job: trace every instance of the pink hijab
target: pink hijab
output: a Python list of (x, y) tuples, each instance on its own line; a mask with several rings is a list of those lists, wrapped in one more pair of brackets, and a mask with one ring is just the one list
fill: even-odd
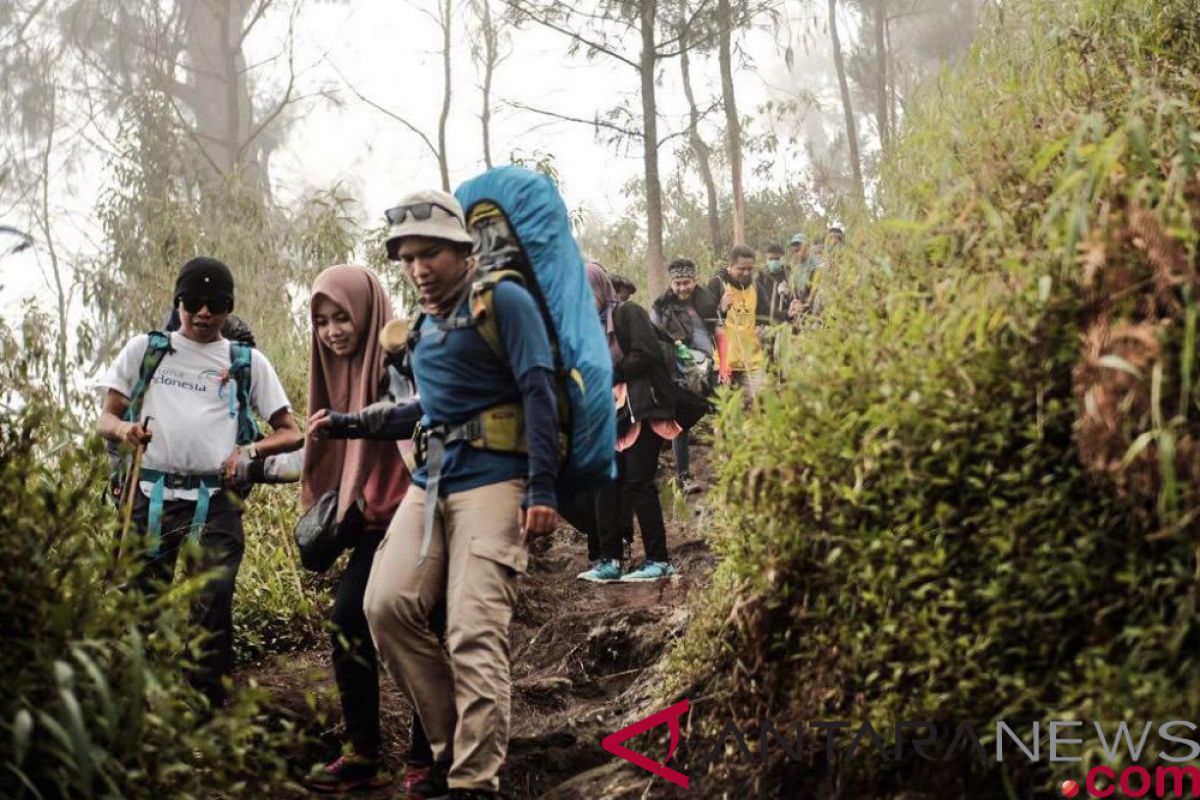
[[(394, 316), (386, 293), (375, 274), (365, 267), (354, 265), (337, 265), (324, 270), (314, 282), (310, 300), (310, 311), (321, 297), (327, 298), (348, 312), (359, 337), (358, 349), (348, 357), (337, 356), (318, 339), (314, 327), (312, 336), (309, 387), (309, 415), (325, 408), (345, 413), (358, 411), (375, 401), (384, 369), (379, 331)], [(365, 501), (364, 516), (371, 523), (387, 523), (398, 506), (411, 480), (395, 443), (390, 441), (310, 439), (306, 445), (301, 480), (301, 502), (306, 509), (329, 490), (335, 489), (339, 492), (338, 520), (360, 497)]]

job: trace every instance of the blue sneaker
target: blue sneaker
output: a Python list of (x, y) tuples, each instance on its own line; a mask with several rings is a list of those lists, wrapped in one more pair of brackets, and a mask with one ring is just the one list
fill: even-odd
[(620, 577), (620, 582), (648, 582), (668, 578), (676, 574), (676, 570), (667, 562), (658, 562), (646, 560), (636, 570), (626, 573)]
[(615, 560), (606, 560), (602, 559), (594, 562), (590, 569), (577, 575), (577, 579), (600, 583), (618, 582), (622, 578), (619, 561)]

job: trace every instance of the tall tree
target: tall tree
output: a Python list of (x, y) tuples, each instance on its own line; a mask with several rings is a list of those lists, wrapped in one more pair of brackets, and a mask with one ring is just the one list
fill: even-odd
[(658, 115), (655, 92), (656, 69), (658, 58), (655, 34), (657, 0), (639, 0), (639, 19), (641, 39), (639, 70), (641, 89), (643, 128), (643, 155), (647, 212), (648, 262), (651, 295), (657, 296), (666, 290), (667, 283), (663, 245), (663, 218), (662, 187), (659, 174)]
[(359, 100), (400, 124), (419, 138), (436, 160), (438, 164), (442, 190), (449, 192), (451, 187), (449, 168), (449, 159), (446, 132), (452, 104), (453, 91), (452, 80), (452, 29), (453, 11), (452, 0), (437, 0), (434, 12), (422, 6), (419, 10), (434, 22), (441, 34), (441, 54), (443, 76), (442, 99), (435, 136), (437, 142), (421, 127), (412, 122), (407, 116), (367, 97), (343, 76), (343, 82)]
[[(64, 33), (77, 49), (84, 84), (100, 99), (95, 111), (111, 117), (132, 94), (151, 90), (162, 91), (170, 100), (181, 134), (190, 143), (192, 155), (213, 179), (237, 172), (269, 194), (268, 161), (281, 138), (277, 130), (291, 120), (288, 111), (307, 96), (299, 92), (293, 54), (292, 24), (303, 0), (61, 0)], [(286, 16), (289, 32), (279, 53), (249, 65), (244, 51), (248, 39), (272, 14)], [(284, 89), (272, 97), (253, 91), (255, 77), (283, 62), (287, 71)]]
[(831, 42), (843, 108), (850, 163), (853, 177), (856, 199), (861, 203), (864, 199), (865, 195), (857, 131), (843, 54), (837, 28), (837, 0), (829, 0), (829, 22)]
[(496, 70), (499, 64), (510, 54), (504, 50), (506, 42), (502, 20), (493, 15), (490, 0), (472, 0), (475, 22), (471, 32), (472, 44), (472, 57), (478, 68), (482, 71), (480, 120), (481, 124), (482, 144), (485, 166), (490, 169), (493, 165), (491, 137), (492, 95), (492, 88)]
[[(660, 42), (658, 23), (660, 8), (657, 0), (602, 0), (585, 10), (564, 0), (503, 0), (517, 21), (537, 24), (562, 35), (569, 40), (571, 53), (583, 49), (589, 56), (602, 55), (635, 72), (639, 79), (641, 112), (640, 129), (636, 131), (608, 120), (601, 120), (598, 114), (591, 120), (554, 111), (544, 111), (517, 104), (512, 105), (560, 119), (592, 125), (598, 130), (603, 128), (624, 137), (641, 139), (643, 146), (643, 173), (646, 208), (648, 282), (652, 293), (656, 295), (666, 290), (667, 282), (662, 237), (663, 224), (662, 187), (659, 172), (659, 150), (662, 143), (658, 134), (658, 108), (656, 94), (657, 70), (662, 60), (679, 55), (677, 35)], [(636, 53), (621, 48), (623, 37), (637, 38), (638, 46)]]
[(742, 177), (742, 146), (741, 125), (737, 109), (732, 66), (732, 37), (734, 22), (730, 0), (717, 0), (718, 51), (723, 103), (726, 120), (726, 135), (733, 201), (733, 235), (736, 244), (744, 244), (746, 235), (745, 216), (745, 204)]
[(723, 252), (717, 188), (711, 165), (711, 150), (700, 134), (699, 129), (701, 115), (696, 102), (691, 80), (689, 51), (691, 22), (689, 18), (686, 1), (684, 2), (678, 28), (681, 74), (684, 92), (689, 106), (688, 133), (690, 147), (696, 158), (697, 167), (704, 185), (706, 194), (706, 206), (710, 245), (714, 254)]
[(887, 0), (872, 0), (875, 60), (875, 98), (877, 127), (879, 134), (881, 149), (886, 153), (889, 149), (891, 129), (889, 122), (889, 72), (888, 68), (889, 52), (887, 41), (888, 15)]
[(450, 183), (446, 136), (446, 130), (450, 113), (452, 100), (451, 42), (452, 34), (452, 0), (440, 0), (437, 20), (443, 34), (442, 49), (443, 73), (443, 99), (438, 125), (438, 141), (439, 167), (443, 191), (450, 192)]

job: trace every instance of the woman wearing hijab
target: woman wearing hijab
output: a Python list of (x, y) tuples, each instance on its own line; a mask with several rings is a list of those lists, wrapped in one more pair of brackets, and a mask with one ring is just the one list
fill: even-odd
[(614, 399), (617, 410), (618, 490), (624, 503), (606, 503), (606, 507), (627, 507), (637, 516), (646, 557), (639, 567), (623, 574), (610, 556), (613, 525), (599, 525), (601, 559), (579, 577), (585, 580), (634, 582), (653, 581), (676, 574), (669, 560), (665, 528), (656, 479), (658, 456), (664, 441), (675, 438), (683, 429), (675, 419), (675, 388), (659, 351), (658, 339), (647, 312), (638, 304), (619, 301), (609, 276), (597, 263), (587, 266), (588, 277), (613, 358)]
[[(316, 791), (334, 793), (383, 786), (391, 780), (380, 771), (379, 671), (374, 647), (363, 609), (364, 594), (375, 553), (386, 529), (411, 480), (395, 442), (364, 439), (334, 439), (314, 434), (313, 422), (333, 412), (354, 413), (378, 400), (386, 371), (378, 333), (393, 316), (389, 300), (377, 276), (365, 267), (341, 264), (322, 271), (313, 285), (310, 303), (313, 330), (309, 387), (310, 436), (305, 450), (301, 478), (301, 502), (308, 509), (326, 492), (337, 491), (339, 530), (348, 542), (350, 557), (338, 585), (331, 616), (334, 671), (344, 716), (347, 744), (339, 758), (314, 770), (305, 783)], [(432, 758), (421, 724), (414, 718), (411, 764)], [(405, 781), (419, 771), (410, 767)]]

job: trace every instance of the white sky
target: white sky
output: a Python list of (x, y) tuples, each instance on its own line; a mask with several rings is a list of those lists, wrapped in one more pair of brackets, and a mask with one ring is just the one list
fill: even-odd
[[(297, 118), (270, 160), (276, 199), (286, 204), (307, 191), (339, 184), (361, 203), (362, 222), (373, 226), (387, 207), (408, 189), (440, 184), (436, 160), (417, 136), (358, 100), (342, 83), (343, 78), (368, 98), (401, 114), (435, 141), (442, 86), (439, 29), (420, 8), (431, 9), (433, 0), (352, 0), (338, 3), (309, 0), (296, 20), (295, 51), (300, 93), (335, 88), (340, 104), (314, 99), (297, 106)], [(553, 154), (568, 207), (614, 217), (628, 204), (621, 187), (642, 172), (641, 148), (636, 142), (619, 151), (595, 138), (592, 127), (554, 120), (503, 106), (504, 99), (588, 119), (624, 101), (641, 114), (636, 71), (605, 56), (568, 55), (567, 38), (532, 24), (510, 34), (514, 50), (494, 76), (492, 148), (494, 163), (508, 163), (510, 152)], [(757, 111), (771, 97), (785, 96), (787, 85), (818, 93), (834, 103), (823, 31), (816, 34), (817, 47), (809, 54), (798, 52), (795, 71), (789, 76), (773, 31), (753, 30), (741, 35), (742, 48), (754, 58), (735, 75), (740, 115), (756, 117), (750, 132), (761, 132), (765, 123)], [(454, 19), (453, 104), (447, 136), (452, 187), (482, 170), (479, 78), (466, 41), (467, 4)], [(61, 211), (60, 250), (77, 257), (94, 253), (99, 236), (90, 213), (104, 180), (103, 158), (97, 155), (69, 174), (61, 173), (53, 203)], [(0, 260), (0, 314), (11, 319), (27, 296), (48, 297), (47, 284), (40, 268), (47, 260), (41, 248)], [(677, 58), (665, 62), (658, 86), (660, 138), (682, 129), (686, 111)], [(268, 17), (247, 43), (248, 64), (260, 63), (279, 53), (288, 26), (286, 17)], [(716, 59), (693, 56), (692, 75), (698, 104), (704, 108), (720, 92)], [(277, 93), (286, 79), (284, 58), (253, 73), (261, 88)], [(772, 177), (755, 177), (750, 162), (745, 173), (751, 189), (758, 181), (781, 182), (784, 170), (801, 166), (782, 158)], [(660, 151), (660, 172), (664, 178), (674, 169), (674, 140)], [(706, 133), (713, 145), (722, 123), (717, 110)], [(786, 4), (794, 30), (803, 8), (798, 1)], [(626, 52), (637, 54), (637, 42), (629, 41)], [(854, 31), (849, 18), (839, 25), (845, 31)], [(26, 219), (0, 221), (27, 227)], [(0, 237), (0, 254), (9, 241)]]

